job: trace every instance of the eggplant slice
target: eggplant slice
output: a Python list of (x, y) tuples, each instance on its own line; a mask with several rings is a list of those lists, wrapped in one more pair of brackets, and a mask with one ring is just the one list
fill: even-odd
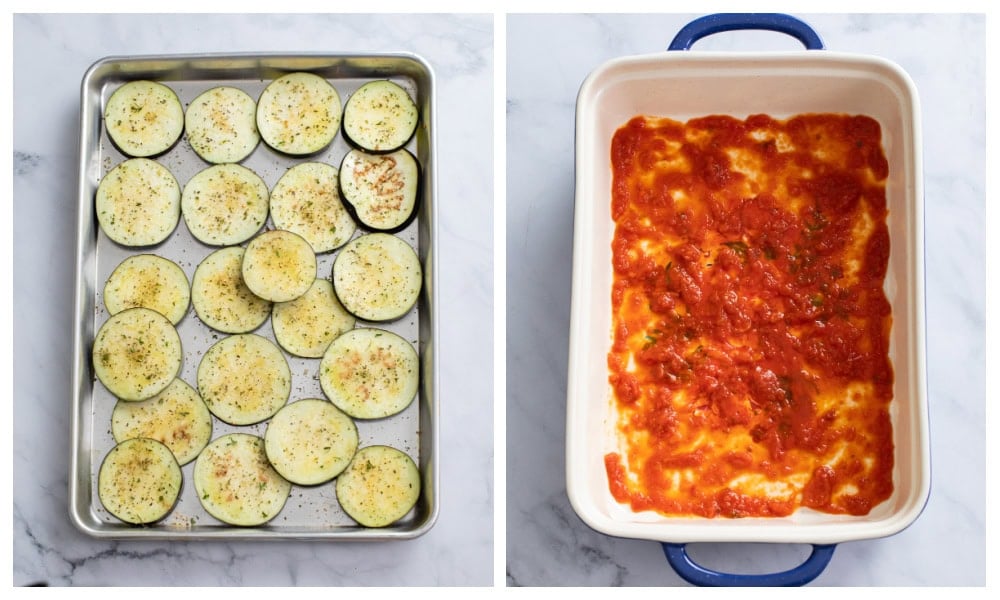
[(341, 195), (348, 209), (358, 223), (369, 230), (387, 232), (397, 232), (408, 226), (416, 214), (420, 183), (420, 170), (417, 161), (409, 151), (402, 149), (386, 154), (374, 154), (355, 149), (346, 154), (341, 164), (339, 175)]
[(404, 146), (414, 134), (419, 118), (418, 108), (405, 89), (390, 80), (379, 80), (364, 84), (349, 98), (344, 109), (343, 128), (346, 139), (358, 147), (371, 152), (391, 152)]

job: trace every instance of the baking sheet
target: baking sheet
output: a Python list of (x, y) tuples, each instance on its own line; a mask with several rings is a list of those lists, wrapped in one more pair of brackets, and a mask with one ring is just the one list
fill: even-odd
[[(92, 536), (122, 538), (207, 539), (216, 538), (380, 540), (411, 538), (425, 533), (437, 519), (437, 373), (432, 351), (436, 329), (435, 286), (433, 72), (427, 63), (412, 54), (384, 55), (215, 55), (106, 58), (95, 64), (84, 76), (81, 93), (81, 128), (74, 382), (72, 448), (70, 483), (70, 516), (77, 527)], [(402, 318), (388, 323), (357, 322), (357, 327), (371, 326), (394, 331), (415, 345), (421, 359), (421, 383), (416, 400), (399, 415), (371, 421), (357, 420), (361, 447), (376, 444), (391, 445), (409, 454), (420, 467), (424, 483), (420, 499), (407, 516), (386, 528), (372, 529), (359, 526), (339, 507), (332, 482), (311, 487), (294, 486), (283, 511), (266, 525), (252, 528), (230, 526), (213, 518), (201, 507), (192, 483), (194, 461), (182, 467), (184, 483), (177, 506), (162, 522), (141, 527), (124, 524), (105, 510), (96, 495), (96, 480), (102, 459), (115, 444), (111, 431), (111, 412), (117, 400), (94, 377), (89, 354), (95, 332), (108, 317), (101, 289), (115, 267), (127, 257), (148, 251), (172, 260), (182, 268), (190, 281), (199, 262), (220, 247), (204, 245), (192, 237), (182, 219), (168, 240), (153, 247), (127, 248), (113, 243), (98, 227), (92, 199), (102, 176), (126, 158), (110, 143), (102, 124), (103, 107), (111, 93), (125, 81), (152, 78), (173, 88), (185, 107), (202, 92), (220, 84), (241, 88), (256, 100), (270, 81), (291, 71), (309, 71), (327, 79), (338, 90), (343, 104), (360, 85), (374, 79), (390, 79), (405, 88), (417, 103), (421, 115), (416, 134), (406, 147), (419, 160), (423, 182), (417, 218), (397, 235), (416, 249), (424, 270), (424, 284), (418, 304)], [(337, 167), (350, 148), (340, 132), (328, 149), (307, 157), (290, 157), (276, 153), (262, 142), (242, 164), (259, 174), (271, 189), (286, 169), (303, 162), (320, 161)], [(177, 327), (185, 351), (180, 377), (195, 388), (197, 367), (207, 348), (227, 335), (208, 328), (191, 308)], [(319, 359), (298, 358), (283, 351), (293, 375), (290, 402), (307, 398), (324, 398), (318, 379)], [(169, 169), (183, 187), (190, 178), (208, 166), (182, 138), (172, 149), (154, 159)], [(249, 426), (231, 426), (213, 417), (213, 439), (235, 431), (263, 436), (267, 422)], [(336, 251), (317, 255), (317, 276), (329, 279)], [(274, 341), (270, 319), (254, 332)], [(265, 229), (274, 228), (269, 216)], [(368, 232), (359, 228), (354, 237)]]

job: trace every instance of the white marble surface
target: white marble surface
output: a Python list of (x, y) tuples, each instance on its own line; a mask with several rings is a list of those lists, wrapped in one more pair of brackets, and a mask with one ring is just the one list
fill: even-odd
[[(480, 586), (493, 584), (492, 257), (492, 149), (493, 23), (491, 15), (279, 15), (157, 15), (14, 15), (14, 157), (14, 404), (13, 584), (86, 585), (459, 585)], [(64, 293), (73, 277), (81, 77), (94, 61), (110, 55), (222, 52), (397, 52), (414, 52), (430, 62), (437, 77), (439, 253), (440, 341), (440, 518), (428, 534), (411, 541), (384, 543), (319, 543), (116, 542), (91, 539), (71, 526), (67, 505), (70, 416), (70, 335), (74, 320), (71, 297)]]
[[(685, 585), (667, 564), (657, 543), (607, 537), (590, 530), (574, 513), (566, 497), (564, 472), (565, 406), (574, 176), (573, 153), (575, 98), (584, 76), (608, 59), (665, 50), (675, 32), (696, 15), (509, 15), (507, 22), (507, 197), (507, 585)], [(922, 104), (925, 162), (927, 342), (933, 478), (930, 500), (920, 518), (906, 530), (889, 538), (840, 544), (825, 572), (813, 584), (820, 586), (985, 585), (985, 368), (984, 353), (985, 301), (984, 278), (985, 27), (983, 16), (802, 15), (821, 35), (828, 49), (886, 57), (903, 67), (917, 83)], [(792, 567), (808, 552), (808, 546), (726, 545), (698, 544), (689, 551), (706, 566), (737, 572), (770, 572)], [(791, 38), (770, 32), (725, 33), (697, 42), (695, 50), (794, 50), (801, 46)]]

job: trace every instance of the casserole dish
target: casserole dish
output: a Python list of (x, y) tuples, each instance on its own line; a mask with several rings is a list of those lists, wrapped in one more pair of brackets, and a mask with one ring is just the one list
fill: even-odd
[[(796, 585), (815, 579), (831, 559), (835, 543), (893, 535), (917, 519), (930, 493), (930, 468), (925, 376), (922, 164), (918, 97), (911, 79), (898, 67), (885, 59), (823, 51), (821, 39), (807, 24), (786, 15), (724, 15), (708, 15), (689, 24), (678, 33), (667, 52), (612, 60), (595, 69), (582, 84), (576, 104), (576, 182), (573, 278), (567, 392), (567, 491), (574, 510), (592, 528), (607, 535), (661, 541), (669, 561), (685, 580), (706, 585)], [(610, 146), (615, 131), (637, 114), (682, 120), (719, 113), (741, 119), (757, 113), (783, 119), (802, 113), (866, 114), (879, 122), (889, 171), (886, 187), (890, 252), (884, 290), (893, 310), (889, 352), (895, 375), (890, 413), (894, 434), (893, 494), (864, 517), (827, 514), (801, 508), (788, 517), (734, 519), (666, 516), (650, 511), (636, 512), (612, 498), (604, 465), (605, 454), (616, 449), (616, 411), (608, 377), (607, 357), (611, 342), (612, 239)], [(765, 576), (729, 575), (700, 568), (687, 557), (683, 545), (690, 542), (757, 542), (814, 544), (814, 552), (804, 564), (788, 572)], [(806, 51), (772, 53), (686, 52), (694, 41), (708, 34), (737, 29), (764, 29), (793, 35), (807, 47)]]
[[(69, 480), (69, 515), (75, 526), (86, 534), (99, 538), (196, 540), (201, 539), (383, 541), (419, 537), (433, 526), (438, 516), (438, 422), (436, 349), (437, 337), (436, 265), (435, 86), (431, 65), (413, 54), (229, 54), (111, 57), (100, 60), (87, 71), (82, 82), (75, 311), (71, 454)], [(115, 398), (96, 380), (90, 352), (96, 331), (109, 317), (103, 301), (103, 287), (114, 268), (128, 256), (147, 251), (177, 262), (190, 282), (200, 261), (220, 247), (200, 243), (183, 223), (178, 225), (164, 242), (153, 247), (127, 248), (111, 241), (97, 223), (94, 196), (102, 177), (125, 158), (111, 142), (101, 116), (111, 94), (127, 81), (151, 79), (171, 87), (185, 107), (201, 93), (216, 86), (238, 87), (256, 100), (271, 80), (295, 71), (307, 71), (327, 80), (345, 100), (367, 81), (385, 78), (403, 87), (415, 101), (420, 115), (416, 132), (405, 146), (420, 163), (422, 182), (416, 218), (395, 235), (415, 249), (425, 278), (416, 306), (399, 319), (371, 325), (401, 335), (418, 350), (421, 377), (415, 400), (393, 417), (356, 421), (361, 446), (384, 444), (406, 452), (420, 468), (422, 490), (415, 508), (387, 528), (362, 528), (341, 509), (331, 482), (316, 486), (295, 486), (281, 512), (266, 525), (251, 528), (228, 525), (211, 517), (199, 502), (193, 481), (194, 461), (183, 466), (184, 483), (175, 509), (163, 520), (145, 527), (130, 526), (109, 515), (97, 497), (97, 478), (102, 459), (115, 444), (110, 425)], [(311, 161), (338, 166), (350, 147), (339, 131), (330, 146), (304, 158), (278, 154), (262, 142), (240, 163), (258, 174), (271, 190), (289, 167)], [(207, 327), (190, 307), (177, 326), (185, 357), (178, 377), (193, 384), (202, 357), (215, 342), (227, 336)], [(290, 402), (308, 398), (325, 398), (319, 379), (319, 359), (302, 358), (283, 351), (291, 372)], [(186, 136), (156, 159), (183, 185), (209, 165), (192, 150)], [(213, 419), (212, 440), (235, 431), (263, 437), (268, 421), (248, 426), (235, 426)], [(317, 254), (317, 277), (329, 280), (336, 251)], [(253, 332), (275, 341), (270, 317)], [(263, 229), (274, 229), (270, 215)], [(359, 319), (357, 327), (370, 326)]]

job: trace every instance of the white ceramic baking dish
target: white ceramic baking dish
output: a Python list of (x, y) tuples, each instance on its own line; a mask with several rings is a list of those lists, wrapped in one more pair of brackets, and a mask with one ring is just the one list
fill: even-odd
[[(834, 543), (887, 536), (904, 529), (918, 517), (931, 489), (925, 376), (922, 155), (918, 99), (913, 81), (894, 63), (875, 57), (811, 50), (758, 54), (673, 51), (615, 59), (591, 72), (579, 91), (576, 118), (576, 192), (573, 279), (567, 398), (567, 490), (574, 510), (593, 529), (610, 535), (668, 542), (667, 554), (687, 542), (762, 542), (811, 543), (831, 555)], [(894, 313), (889, 355), (895, 370), (894, 399), (891, 406), (895, 448), (894, 494), (864, 517), (830, 515), (803, 508), (787, 518), (749, 518), (739, 519), (671, 518), (652, 512), (635, 513), (611, 497), (603, 461), (606, 453), (618, 449), (615, 412), (608, 379), (607, 356), (611, 339), (611, 242), (615, 228), (610, 216), (610, 141), (616, 129), (637, 114), (664, 116), (683, 121), (696, 116), (726, 114), (741, 118), (760, 112), (779, 118), (810, 112), (866, 114), (879, 121), (890, 172), (886, 187), (891, 251), (885, 289)], [(822, 48), (820, 40), (806, 24), (784, 15), (712, 15), (685, 26), (670, 47), (685, 50), (699, 37), (728, 29), (771, 29), (796, 36), (809, 48)], [(728, 582), (743, 585), (756, 583), (738, 579)], [(727, 583), (723, 579), (698, 583)]]

